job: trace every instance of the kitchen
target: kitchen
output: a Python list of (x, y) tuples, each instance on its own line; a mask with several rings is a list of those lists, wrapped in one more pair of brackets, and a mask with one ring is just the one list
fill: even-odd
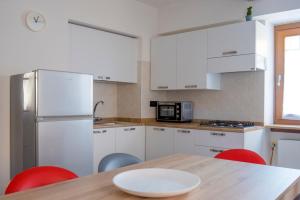
[[(137, 38), (138, 52), (138, 58), (136, 84), (117, 83), (109, 81), (94, 82), (94, 103), (100, 100), (104, 101), (104, 105), (99, 105), (96, 115), (108, 121), (116, 119), (123, 121), (127, 118), (134, 120), (142, 119), (147, 120), (155, 118), (155, 108), (149, 106), (150, 101), (192, 101), (194, 105), (194, 120), (226, 120), (260, 122), (266, 125), (273, 124), (273, 103), (269, 96), (273, 96), (272, 84), (268, 85), (274, 77), (272, 67), (265, 71), (224, 73), (220, 76), (221, 90), (217, 91), (206, 90), (178, 91), (161, 91), (151, 90), (150, 51), (150, 40), (159, 34), (166, 33), (176, 33), (180, 30), (211, 28), (206, 25), (220, 25), (228, 22), (232, 23), (244, 20), (245, 10), (249, 5), (253, 3), (254, 16), (262, 19), (270, 17), (271, 13), (290, 12), (300, 8), (299, 2), (290, 0), (287, 4), (277, 0), (270, 8), (270, 0), (260, 0), (252, 2), (244, 1), (191, 1), (187, 4), (178, 1), (172, 5), (162, 3), (159, 8), (131, 0), (127, 1), (108, 0), (92, 1), (88, 4), (81, 1), (40, 2), (31, 0), (22, 2), (12, 1), (1, 1), (1, 8), (5, 8), (1, 13), (0, 23), (4, 27), (1, 39), (1, 80), (0, 90), (3, 98), (0, 108), (1, 140), (1, 148), (0, 155), (1, 161), (0, 180), (3, 191), (9, 181), (9, 135), (10, 91), (9, 76), (28, 72), (36, 68), (61, 69), (65, 71), (74, 71), (70, 68), (70, 27), (68, 21), (103, 28)], [(46, 26), (41, 32), (30, 32), (24, 23), (25, 15), (31, 10), (38, 11), (44, 15), (47, 22)], [(300, 139), (296, 134), (278, 132), (272, 134), (266, 129), (261, 141), (266, 143), (263, 157), (269, 162), (271, 153), (270, 148), (272, 143), (279, 138), (288, 139)], [(157, 126), (172, 131), (176, 129)], [(174, 152), (172, 148), (166, 151)], [(169, 133), (170, 137), (175, 133)], [(114, 134), (118, 135), (117, 130)], [(167, 142), (170, 138), (166, 138)]]

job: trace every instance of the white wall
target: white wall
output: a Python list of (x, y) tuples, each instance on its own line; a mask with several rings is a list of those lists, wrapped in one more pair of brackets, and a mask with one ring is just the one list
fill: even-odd
[(223, 22), (233, 21), (238, 20), (243, 20), (246, 13), (246, 9), (248, 6), (253, 4), (253, 12), (254, 16), (262, 15), (277, 12), (287, 11), (288, 10), (300, 8), (300, 0), (258, 0), (251, 3), (245, 0), (186, 0), (182, 1), (178, 0), (172, 4), (168, 6), (163, 6), (159, 11), (159, 33), (169, 32), (177, 30), (201, 26)]
[(239, 0), (185, 0), (183, 1), (179, 1), (169, 6), (162, 7), (159, 11), (159, 31), (160, 33), (173, 31), (183, 29), (201, 26), (217, 23), (230, 21), (235, 20), (239, 20), (243, 18), (247, 2)]
[[(0, 0), (0, 23), (1, 29), (0, 44), (0, 93), (1, 91), (0, 109), (0, 193), (7, 183), (9, 178), (9, 79), (8, 75), (26, 72), (39, 67), (48, 66), (53, 66), (59, 70), (60, 66), (66, 66), (69, 62), (69, 40), (68, 19), (72, 19), (77, 20), (101, 27), (112, 29), (118, 31), (132, 34), (141, 37), (140, 48), (140, 60), (149, 61), (150, 39), (157, 31), (157, 9), (138, 2), (134, 0), (21, 0)], [(47, 27), (43, 31), (35, 33), (28, 30), (24, 24), (24, 20), (25, 14), (30, 10), (38, 11), (46, 17), (47, 23)], [(116, 96), (117, 86), (96, 85), (95, 100), (104, 96), (102, 92), (111, 91), (111, 96)], [(104, 109), (106, 116), (114, 115), (117, 111), (116, 107), (117, 103), (115, 98), (115, 102), (107, 102), (112, 109), (113, 114), (107, 114)]]
[(300, 7), (300, 1), (298, 0), (258, 0), (260, 1), (255, 1), (254, 6), (254, 16), (258, 16), (268, 14), (279, 12), (287, 11), (290, 10), (299, 9)]

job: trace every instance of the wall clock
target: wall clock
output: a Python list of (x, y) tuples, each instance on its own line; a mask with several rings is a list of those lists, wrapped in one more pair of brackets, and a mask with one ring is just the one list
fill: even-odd
[(44, 27), (45, 29), (46, 24), (46, 20), (45, 17), (41, 14), (37, 12), (31, 11), (26, 15), (26, 24), (28, 28), (32, 31), (36, 31), (34, 32), (41, 31)]

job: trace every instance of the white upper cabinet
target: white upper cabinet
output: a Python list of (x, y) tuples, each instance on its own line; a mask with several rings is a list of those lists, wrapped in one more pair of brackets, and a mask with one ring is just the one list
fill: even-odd
[(216, 74), (207, 74), (207, 35), (206, 31), (196, 31), (169, 36), (164, 36), (153, 39), (151, 47), (151, 90), (182, 90), (205, 89), (220, 89), (220, 77)]
[(206, 29), (201, 31), (196, 31), (185, 33), (179, 34), (177, 37), (177, 89), (220, 89), (220, 81), (219, 75), (215, 74), (207, 74), (207, 33)]
[(69, 70), (76, 72), (94, 74), (94, 80), (98, 80), (122, 82), (135, 83), (137, 82), (137, 72), (138, 48), (137, 39), (117, 34), (81, 26), (70, 24), (70, 32), (71, 36), (70, 47), (70, 65)]
[(266, 36), (266, 29), (264, 25), (257, 21), (252, 21), (248, 22), (245, 22), (217, 27), (208, 29), (208, 40), (207, 44), (208, 54), (208, 72), (215, 73), (246, 71), (264, 70), (266, 67), (266, 47), (267, 43)]
[(168, 36), (164, 37), (159, 37), (152, 40), (151, 47), (151, 90), (171, 90), (176, 89), (176, 65), (177, 67), (176, 55), (177, 43), (176, 36)]

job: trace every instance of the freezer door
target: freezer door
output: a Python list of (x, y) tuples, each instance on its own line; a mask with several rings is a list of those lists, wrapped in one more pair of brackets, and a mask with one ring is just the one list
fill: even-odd
[(92, 115), (93, 89), (93, 79), (92, 75), (81, 74), (65, 72), (52, 71), (42, 70), (38, 70), (37, 73), (37, 114), (39, 117), (60, 116), (78, 116)]
[(38, 166), (43, 166), (47, 165), (56, 166), (62, 167), (70, 170), (80, 176), (84, 176), (88, 175), (92, 173), (93, 154), (92, 143), (92, 120), (86, 119), (87, 120), (65, 121), (52, 121), (38, 122), (37, 127), (38, 132), (37, 137), (38, 144), (37, 155), (37, 160)]

